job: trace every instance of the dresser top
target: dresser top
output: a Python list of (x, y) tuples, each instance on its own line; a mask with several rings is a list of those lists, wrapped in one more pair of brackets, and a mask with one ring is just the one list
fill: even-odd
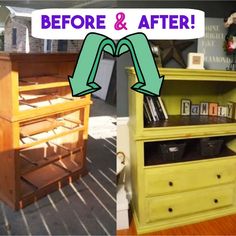
[(27, 61), (29, 62), (34, 61), (52, 61), (75, 61), (78, 57), (79, 53), (66, 53), (62, 52), (54, 53), (16, 53), (0, 52), (0, 62), (1, 60), (18, 61), (22, 62)]
[[(193, 69), (172, 68), (158, 68), (159, 72), (161, 76), (165, 76), (165, 80), (181, 80), (190, 81), (194, 80), (199, 81), (227, 81), (236, 82), (236, 71), (216, 70)], [(126, 67), (127, 71), (129, 75), (136, 75), (136, 73), (134, 67)]]

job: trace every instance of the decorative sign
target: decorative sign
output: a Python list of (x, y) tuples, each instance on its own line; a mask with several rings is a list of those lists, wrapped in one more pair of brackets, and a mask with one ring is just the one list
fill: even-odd
[(192, 104), (191, 100), (189, 99), (182, 99), (181, 102), (181, 115), (199, 115), (203, 116), (202, 115), (206, 116), (207, 115), (212, 116), (227, 117), (231, 119), (236, 119), (236, 103), (234, 102), (228, 102), (227, 105), (218, 105), (218, 103), (214, 102), (202, 102), (199, 104)]
[(113, 39), (121, 39), (127, 35), (137, 33), (137, 32), (145, 34), (148, 39), (190, 39), (203, 37), (205, 30), (205, 14), (203, 11), (194, 9), (168, 8), (154, 8), (150, 9), (146, 8), (140, 9), (101, 9), (73, 9), (45, 9), (32, 11), (32, 35), (37, 38), (52, 39), (84, 39), (88, 33), (97, 33), (102, 34)]
[(226, 55), (226, 53), (223, 48), (224, 40), (225, 40), (225, 36), (227, 33), (227, 29), (224, 28), (224, 20), (221, 18), (205, 18), (205, 37), (201, 38), (198, 39), (198, 52), (204, 54), (204, 67), (207, 69), (213, 69), (226, 70), (226, 69), (229, 65), (231, 61), (230, 57)]
[[(132, 86), (132, 89), (143, 94), (158, 97), (164, 76), (160, 75), (155, 63), (148, 41), (148, 39), (189, 39), (203, 37), (205, 30), (205, 14), (202, 10), (191, 9), (171, 8), (144, 9), (89, 9), (89, 15), (87, 9), (44, 9), (32, 11), (32, 36), (45, 39), (84, 39), (84, 41), (81, 52), (72, 76), (68, 76), (73, 96), (81, 96), (98, 91), (102, 87), (94, 81), (102, 51), (104, 51), (116, 57), (128, 52), (132, 53), (131, 54), (134, 66), (137, 76), (138, 82)], [(112, 40), (119, 39), (117, 43)]]

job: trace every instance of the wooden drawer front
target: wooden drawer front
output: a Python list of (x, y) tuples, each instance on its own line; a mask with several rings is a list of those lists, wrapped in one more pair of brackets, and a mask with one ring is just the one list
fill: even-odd
[(146, 169), (145, 172), (145, 192), (146, 196), (152, 196), (182, 191), (194, 189), (226, 183), (232, 182), (235, 178), (236, 174), (236, 159), (212, 160), (208, 162), (204, 161), (200, 163), (193, 163), (176, 166), (168, 166), (160, 168)]
[(147, 198), (146, 202), (147, 206), (147, 212), (146, 218), (148, 222), (150, 222), (163, 219), (176, 217), (204, 211), (222, 207), (231, 205), (233, 204), (234, 184), (223, 185), (218, 187), (214, 187), (198, 190), (188, 192), (155, 197), (151, 198)]

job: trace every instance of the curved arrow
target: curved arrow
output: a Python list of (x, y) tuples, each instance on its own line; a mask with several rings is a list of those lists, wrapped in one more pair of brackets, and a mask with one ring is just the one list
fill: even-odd
[(116, 57), (128, 51), (130, 51), (138, 80), (139, 81), (130, 88), (144, 94), (154, 96), (159, 96), (161, 87), (164, 77), (165, 76), (160, 76), (159, 72), (152, 54), (151, 49), (148, 43), (146, 36), (142, 33), (136, 33), (125, 37), (120, 40), (117, 46), (116, 51)]
[(94, 82), (98, 67), (101, 55), (103, 50), (111, 54), (112, 55), (119, 56), (124, 53), (130, 51), (137, 76), (138, 82), (131, 87), (135, 91), (148, 95), (155, 96), (159, 95), (164, 76), (160, 76), (158, 69), (156, 66), (148, 41), (146, 37), (143, 33), (137, 33), (124, 37), (118, 42), (117, 49), (112, 39), (100, 34), (94, 33), (89, 33), (85, 39), (72, 77), (70, 76), (68, 77), (71, 88), (73, 96), (80, 96), (94, 92), (102, 88), (98, 84)]
[(115, 45), (113, 41), (109, 38), (103, 35), (95, 33), (91, 33), (86, 36), (74, 71), (72, 77), (70, 76), (68, 77), (70, 85), (72, 92), (72, 96), (80, 96), (95, 92), (102, 88), (98, 84), (94, 82), (102, 52), (104, 50), (114, 56), (115, 50)]

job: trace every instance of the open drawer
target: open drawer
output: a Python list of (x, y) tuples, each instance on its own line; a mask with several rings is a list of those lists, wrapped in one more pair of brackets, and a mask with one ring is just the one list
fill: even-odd
[(21, 174), (25, 174), (27, 173), (43, 167), (52, 163), (65, 167), (71, 163), (70, 167), (74, 170), (74, 169), (81, 168), (83, 164), (83, 141), (79, 140), (72, 142), (65, 142), (66, 139), (70, 139), (70, 135), (66, 135), (68, 136), (62, 140), (61, 138), (50, 141), (28, 148), (19, 151), (19, 155), (21, 170)]
[(46, 114), (51, 114), (55, 112), (62, 111), (84, 106), (90, 104), (90, 100), (89, 95), (85, 96), (77, 97), (72, 97), (72, 93), (69, 84), (68, 80), (58, 76), (43, 76), (39, 77), (35, 77), (25, 78), (19, 81), (20, 85), (19, 88), (18, 109), (18, 116), (20, 120), (26, 119), (34, 114), (34, 116), (40, 116)]
[(78, 138), (84, 130), (84, 125), (83, 112), (81, 109), (76, 111), (69, 112), (67, 113), (63, 113), (48, 117), (27, 122), (20, 123), (20, 134), (19, 149), (21, 150), (33, 146), (43, 143), (48, 142), (53, 139), (58, 138), (64, 139), (68, 134), (67, 140), (72, 141)]

